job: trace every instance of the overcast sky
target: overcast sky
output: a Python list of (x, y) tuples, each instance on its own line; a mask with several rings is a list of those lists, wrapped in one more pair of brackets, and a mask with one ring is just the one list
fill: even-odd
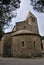
[(44, 13), (40, 13), (36, 12), (33, 10), (31, 5), (30, 4), (30, 0), (21, 0), (20, 8), (17, 10), (17, 17), (12, 19), (12, 24), (11, 22), (12, 26), (10, 28), (6, 29), (5, 33), (6, 32), (11, 31), (16, 22), (22, 21), (25, 20), (30, 10), (37, 18), (38, 23), (37, 21), (38, 24), (40, 36), (41, 34), (43, 37), (44, 33)]

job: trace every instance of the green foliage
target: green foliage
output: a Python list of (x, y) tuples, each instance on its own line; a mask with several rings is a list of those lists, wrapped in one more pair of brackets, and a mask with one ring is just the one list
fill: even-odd
[(43, 12), (44, 14), (44, 0), (31, 0), (31, 4), (33, 7), (33, 9), (39, 12)]
[(3, 2), (2, 3), (6, 5), (10, 4), (10, 1), (12, 0), (7, 1), (9, 0), (3, 0)]
[(14, 17), (16, 17), (15, 13), (14, 15), (13, 12), (14, 11), (20, 7), (20, 0), (0, 0), (0, 38), (2, 34), (2, 32), (4, 25), (9, 25), (7, 24), (12, 21), (10, 20)]
[(4, 34), (4, 33), (1, 29), (0, 31), (0, 40), (1, 40)]
[(44, 40), (44, 36), (41, 36), (41, 39)]
[(1, 0), (0, 7), (0, 21), (3, 22), (7, 23), (10, 22), (12, 17), (14, 17), (13, 12), (14, 11), (20, 7), (20, 1), (18, 0)]

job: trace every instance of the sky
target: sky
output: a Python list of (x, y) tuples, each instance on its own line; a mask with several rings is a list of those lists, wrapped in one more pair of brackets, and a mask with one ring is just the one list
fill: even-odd
[(32, 6), (30, 4), (30, 0), (21, 0), (20, 8), (16, 11), (17, 13), (17, 17), (12, 19), (11, 26), (7, 28), (9, 29), (4, 30), (6, 31), (4, 32), (8, 32), (12, 31), (13, 28), (16, 22), (22, 21), (25, 20), (30, 10), (37, 18), (37, 20), (39, 31), (40, 35), (43, 36), (44, 36), (44, 13), (39, 13), (34, 11)]

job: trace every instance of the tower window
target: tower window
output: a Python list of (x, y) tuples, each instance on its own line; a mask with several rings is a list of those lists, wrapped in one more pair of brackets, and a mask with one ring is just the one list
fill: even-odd
[(26, 29), (26, 26), (24, 26), (24, 29)]
[(22, 41), (22, 47), (24, 47), (24, 41)]
[(35, 40), (34, 42), (34, 49), (35, 47)]

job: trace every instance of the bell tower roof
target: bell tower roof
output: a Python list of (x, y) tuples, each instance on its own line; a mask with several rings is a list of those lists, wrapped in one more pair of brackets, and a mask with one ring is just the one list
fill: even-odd
[(27, 19), (31, 17), (36, 18), (35, 15), (34, 16), (30, 10), (26, 18)]

